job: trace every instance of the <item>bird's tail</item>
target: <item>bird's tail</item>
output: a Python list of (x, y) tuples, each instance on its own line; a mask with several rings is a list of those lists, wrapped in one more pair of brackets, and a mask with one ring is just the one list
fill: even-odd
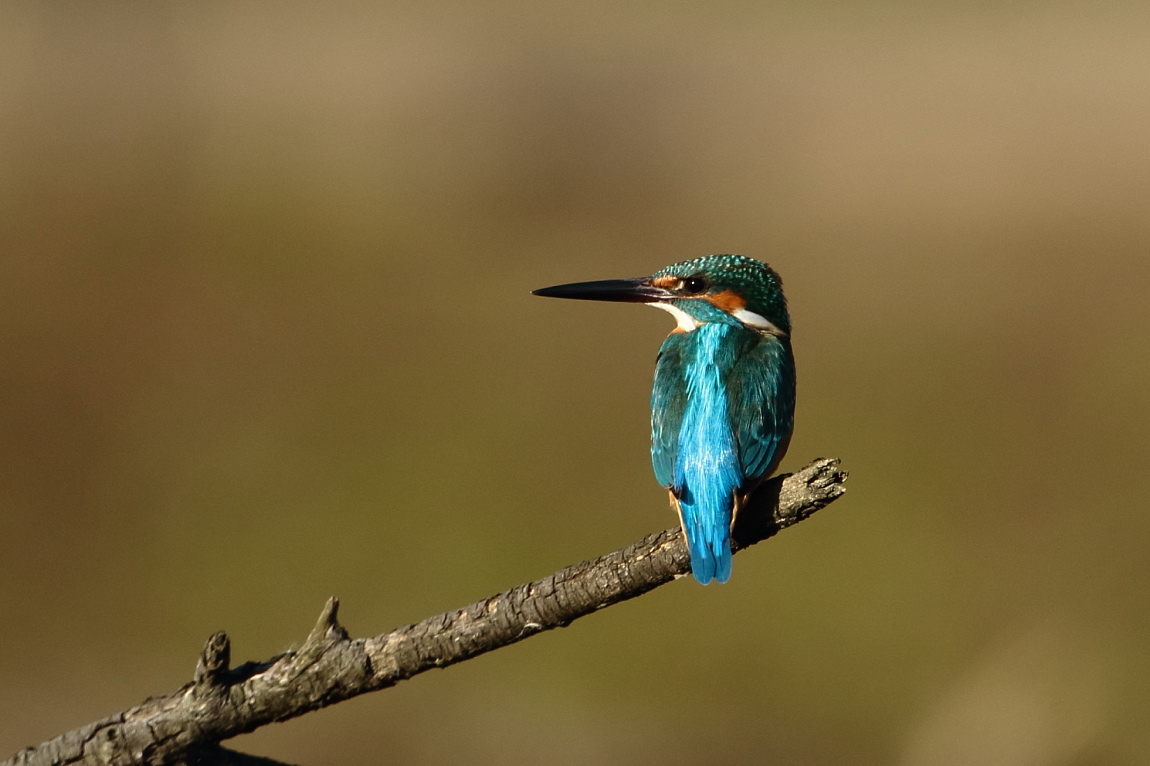
[(733, 495), (709, 497), (686, 489), (677, 497), (673, 497), (678, 510), (690, 557), (692, 574), (699, 583), (705, 585), (713, 580), (723, 584), (729, 580), (732, 569), (732, 554), (730, 540), (730, 531), (733, 503)]

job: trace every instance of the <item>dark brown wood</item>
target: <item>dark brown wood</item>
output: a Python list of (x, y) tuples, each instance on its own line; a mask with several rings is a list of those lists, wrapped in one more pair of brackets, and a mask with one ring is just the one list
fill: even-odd
[[(48, 766), (52, 764), (88, 764), (92, 765), (274, 763), (217, 747), (223, 741), (275, 721), (286, 720), (364, 693), (386, 688), (431, 668), (445, 667), (571, 622), (599, 609), (640, 595), (689, 572), (689, 559), (678, 527), (654, 534), (615, 552), (562, 569), (556, 573), (455, 610), (370, 638), (352, 639), (337, 622), (338, 600), (330, 598), (303, 646), (265, 661), (229, 669), (230, 641), (222, 631), (210, 637), (202, 651), (192, 681), (180, 689), (14, 754), (0, 766)], [(846, 475), (836, 459), (819, 459), (794, 474), (778, 477), (764, 484), (744, 508), (735, 527), (735, 550), (742, 550), (810, 516), (843, 494)]]

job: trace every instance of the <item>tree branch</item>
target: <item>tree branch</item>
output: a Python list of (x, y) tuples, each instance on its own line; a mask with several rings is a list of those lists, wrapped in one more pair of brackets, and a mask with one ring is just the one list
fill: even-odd
[[(633, 598), (689, 572), (689, 558), (678, 527), (649, 536), (625, 548), (455, 610), (371, 638), (351, 639), (337, 621), (338, 600), (331, 598), (302, 646), (261, 663), (247, 663), (229, 671), (230, 641), (222, 631), (208, 638), (191, 682), (180, 689), (15, 754), (0, 766), (47, 766), (51, 764), (270, 764), (274, 762), (218, 748), (219, 742), (276, 721), (286, 720), (364, 693), (386, 688), (431, 668), (445, 667), (571, 622), (604, 607)], [(836, 459), (819, 459), (794, 474), (777, 477), (764, 484), (741, 512), (734, 531), (736, 553), (813, 514), (843, 494), (846, 475)]]

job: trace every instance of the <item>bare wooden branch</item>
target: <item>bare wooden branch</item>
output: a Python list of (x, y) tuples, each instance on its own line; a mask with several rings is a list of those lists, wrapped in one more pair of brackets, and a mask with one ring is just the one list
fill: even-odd
[[(367, 692), (387, 688), (428, 669), (445, 667), (566, 624), (609, 605), (633, 598), (689, 572), (689, 558), (678, 527), (651, 535), (622, 549), (452, 611), (371, 638), (351, 639), (337, 621), (338, 601), (330, 598), (303, 645), (262, 663), (249, 663), (229, 670), (230, 643), (224, 632), (210, 636), (202, 652), (192, 681), (180, 689), (15, 754), (0, 766), (176, 764), (272, 763), (217, 747), (223, 741), (275, 721), (286, 720)], [(819, 459), (795, 474), (778, 477), (763, 485), (740, 514), (734, 533), (736, 551), (746, 548), (808, 517), (842, 495), (846, 476), (836, 459)]]

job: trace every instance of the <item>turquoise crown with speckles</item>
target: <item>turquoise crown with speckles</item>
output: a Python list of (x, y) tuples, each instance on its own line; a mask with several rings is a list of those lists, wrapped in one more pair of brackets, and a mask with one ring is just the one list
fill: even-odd
[[(791, 326), (785, 297), (782, 291), (782, 281), (778, 274), (765, 263), (742, 255), (732, 254), (717, 254), (690, 259), (666, 266), (653, 274), (651, 278), (673, 277), (683, 280), (699, 277), (707, 282), (699, 297), (710, 296), (730, 291), (745, 301), (747, 309), (765, 318), (785, 333), (790, 334)], [(673, 300), (676, 306), (700, 321), (717, 321), (722, 312), (709, 302), (690, 298)]]

